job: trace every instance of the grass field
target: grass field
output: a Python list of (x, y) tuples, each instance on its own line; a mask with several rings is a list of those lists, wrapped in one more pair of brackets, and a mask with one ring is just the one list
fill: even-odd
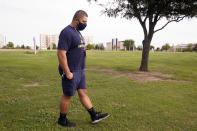
[[(80, 131), (167, 131), (197, 131), (197, 53), (150, 53), (149, 68), (151, 72), (158, 72), (172, 76), (156, 81), (145, 82), (133, 80), (125, 75), (124, 77), (118, 76), (118, 73), (123, 74), (130, 72), (136, 74), (140, 64), (141, 56), (141, 52), (113, 52), (91, 51), (87, 51), (87, 68), (86, 73), (88, 94), (92, 101), (96, 110), (110, 113), (111, 117), (95, 125), (90, 124), (90, 119), (87, 112), (80, 103), (77, 95), (72, 99), (68, 118), (78, 125), (74, 128), (65, 128), (55, 125), (59, 115), (59, 101), (62, 93), (60, 79), (57, 69), (58, 62), (56, 52), (39, 52), (36, 56), (31, 53), (25, 52), (0, 52), (0, 131), (9, 130), (13, 131), (18, 130), (51, 130)], [(104, 69), (109, 71), (105, 73)]]

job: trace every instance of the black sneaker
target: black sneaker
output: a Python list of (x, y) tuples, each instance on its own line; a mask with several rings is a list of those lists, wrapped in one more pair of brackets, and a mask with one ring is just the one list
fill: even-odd
[(77, 125), (75, 123), (71, 123), (67, 118), (65, 120), (61, 120), (59, 118), (57, 124), (58, 124), (65, 127), (75, 127)]
[(104, 114), (99, 113), (101, 112), (96, 112), (94, 117), (91, 117), (92, 121), (93, 124), (98, 123), (100, 121), (105, 119), (110, 116), (108, 113)]

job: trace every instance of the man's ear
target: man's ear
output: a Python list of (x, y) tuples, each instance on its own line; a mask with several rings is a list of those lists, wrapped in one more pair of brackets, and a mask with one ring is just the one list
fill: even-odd
[(79, 19), (76, 19), (76, 23), (79, 24)]

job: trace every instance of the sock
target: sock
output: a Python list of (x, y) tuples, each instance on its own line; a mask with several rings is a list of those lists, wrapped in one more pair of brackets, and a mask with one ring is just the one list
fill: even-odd
[(65, 120), (66, 119), (66, 115), (68, 114), (64, 114), (60, 112), (60, 116), (59, 119), (61, 120)]
[(91, 117), (94, 117), (96, 113), (95, 112), (93, 107), (88, 110), (88, 111)]

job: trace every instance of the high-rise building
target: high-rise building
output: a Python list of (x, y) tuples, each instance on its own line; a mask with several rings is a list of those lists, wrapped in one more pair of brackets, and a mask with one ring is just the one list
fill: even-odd
[[(118, 39), (112, 39), (112, 42), (107, 42), (106, 44), (106, 48), (105, 49), (109, 51), (114, 50), (124, 50), (125, 49), (124, 45), (124, 41), (118, 41)], [(113, 45), (113, 50), (112, 48)]]
[[(56, 44), (56, 48), (58, 46), (59, 36), (60, 35), (54, 35), (40, 34), (40, 49), (43, 50), (47, 50), (48, 48), (52, 49), (53, 48), (53, 44)], [(84, 36), (85, 43), (86, 45), (89, 44), (93, 44), (93, 37), (91, 36)]]
[(84, 36), (85, 44), (85, 45), (92, 44), (93, 44), (93, 37), (91, 36)]
[(40, 34), (40, 50), (47, 50), (48, 45), (46, 44), (48, 43), (47, 40), (47, 35), (43, 34)]
[(59, 37), (59, 35), (49, 35), (48, 38), (49, 47), (52, 48), (54, 47), (52, 47), (53, 45), (54, 44), (55, 44), (57, 48)]
[(4, 36), (0, 34), (0, 48), (2, 48), (4, 43)]
[(47, 50), (48, 48), (52, 49), (53, 48), (53, 44), (55, 44), (57, 48), (59, 38), (57, 37), (60, 35), (52, 35), (40, 34), (40, 49), (43, 50)]

